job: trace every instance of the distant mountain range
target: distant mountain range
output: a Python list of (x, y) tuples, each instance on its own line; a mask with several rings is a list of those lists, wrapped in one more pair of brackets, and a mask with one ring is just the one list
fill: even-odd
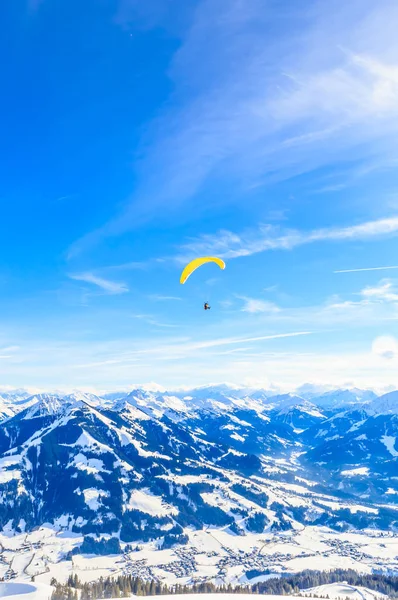
[(84, 537), (80, 551), (91, 552), (102, 536), (102, 553), (114, 551), (126, 544), (153, 542), (159, 549), (187, 543), (189, 532), (210, 527), (219, 529), (232, 536), (298, 531), (304, 527), (325, 527), (335, 531), (375, 529), (394, 531), (398, 526), (398, 391), (378, 397), (371, 391), (357, 389), (328, 391), (320, 395), (272, 395), (262, 390), (214, 386), (180, 392), (153, 392), (143, 389), (102, 397), (83, 393), (30, 395), (21, 390), (3, 393), (0, 398), (0, 531), (28, 532), (46, 523), (58, 531), (64, 529)]

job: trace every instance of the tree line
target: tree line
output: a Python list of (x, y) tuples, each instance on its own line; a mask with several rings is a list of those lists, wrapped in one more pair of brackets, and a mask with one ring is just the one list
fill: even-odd
[(369, 574), (359, 573), (351, 569), (335, 569), (330, 571), (315, 571), (307, 570), (299, 573), (281, 577), (273, 577), (263, 582), (256, 583), (251, 588), (254, 593), (277, 595), (288, 595), (296, 593), (300, 590), (311, 588), (333, 583), (346, 582), (348, 585), (365, 587), (386, 595), (390, 598), (398, 598), (398, 576), (379, 574)]
[[(227, 585), (217, 586), (211, 582), (206, 582), (190, 585), (168, 585), (155, 580), (145, 581), (140, 578), (129, 575), (125, 575), (114, 578), (101, 578), (95, 582), (83, 583), (79, 580), (77, 575), (71, 575), (66, 584), (60, 584), (54, 579), (50, 582), (55, 588), (50, 600), (99, 600), (109, 598), (121, 598), (128, 597), (132, 594), (139, 596), (169, 595), (174, 594), (205, 593), (251, 593), (251, 586), (237, 586)], [(77, 590), (81, 591), (79, 595)]]
[(268, 580), (250, 585), (216, 585), (211, 582), (204, 582), (191, 585), (168, 585), (155, 580), (145, 581), (139, 577), (128, 575), (121, 575), (115, 578), (110, 577), (87, 583), (82, 583), (76, 575), (71, 575), (65, 584), (60, 584), (53, 578), (51, 582), (55, 589), (50, 600), (92, 600), (113, 599), (128, 597), (132, 594), (139, 596), (147, 596), (196, 593), (235, 593), (302, 596), (301, 590), (332, 583), (346, 582), (350, 585), (366, 587), (386, 595), (390, 598), (398, 598), (398, 577), (379, 574), (362, 574), (350, 569), (336, 569), (332, 571), (307, 571), (287, 576), (269, 578)]

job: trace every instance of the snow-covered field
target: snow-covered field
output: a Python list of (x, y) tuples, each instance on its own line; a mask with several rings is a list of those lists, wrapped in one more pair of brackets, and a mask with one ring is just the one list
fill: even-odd
[[(33, 575), (36, 582), (48, 585), (53, 577), (63, 584), (70, 574), (77, 574), (81, 581), (88, 582), (103, 577), (125, 574), (139, 576), (145, 580), (157, 579), (169, 584), (198, 582), (211, 580), (217, 584), (227, 583), (238, 584), (254, 583), (266, 577), (263, 573), (266, 569), (275, 575), (309, 569), (327, 570), (337, 568), (350, 568), (363, 572), (371, 573), (374, 569), (391, 573), (398, 573), (398, 534), (375, 531), (338, 533), (326, 528), (306, 527), (287, 532), (258, 534), (232, 535), (224, 529), (185, 530), (189, 537), (189, 544), (166, 550), (158, 550), (154, 542), (142, 543), (134, 551), (112, 556), (76, 555), (70, 560), (65, 559), (68, 552), (83, 541), (82, 536), (68, 531), (56, 531), (47, 525), (29, 534), (0, 534), (0, 576), (9, 581), (19, 580), (30, 584)], [(258, 572), (254, 579), (247, 579), (253, 569)]]
[(10, 598), (13, 600), (50, 600), (54, 588), (43, 584), (31, 583), (27, 583), (20, 581), (12, 582), (0, 583), (0, 598)]
[[(350, 585), (337, 583), (317, 587), (304, 591), (312, 594), (312, 597), (325, 597), (327, 593), (331, 599), (336, 599), (349, 597), (355, 600), (379, 600), (387, 597), (366, 588), (349, 586)], [(0, 598), (9, 598), (13, 600), (47, 600), (51, 597), (52, 588), (41, 584), (28, 584), (21, 582), (15, 582), (13, 583), (0, 583)], [(171, 595), (161, 596), (165, 600), (205, 600), (220, 600), (220, 594), (185, 594), (177, 596)], [(271, 595), (262, 595), (263, 600), (284, 600), (287, 596)], [(236, 600), (237, 596), (234, 594), (222, 594), (222, 600)], [(254, 597), (252, 595), (244, 594), (239, 594), (240, 600), (248, 600)], [(119, 600), (129, 600), (137, 596), (130, 596), (130, 598), (124, 598)], [(296, 596), (289, 596), (293, 599), (299, 598)]]
[(336, 583), (323, 585), (300, 591), (304, 594), (309, 596), (310, 594), (314, 597), (328, 597), (332, 600), (334, 599), (338, 600), (340, 598), (344, 599), (348, 597), (353, 600), (379, 600), (387, 597), (387, 596), (364, 587), (357, 587), (350, 585), (345, 582), (340, 583)]

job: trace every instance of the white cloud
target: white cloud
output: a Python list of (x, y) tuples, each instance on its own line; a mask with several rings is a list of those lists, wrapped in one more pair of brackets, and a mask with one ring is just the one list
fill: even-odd
[(244, 301), (244, 305), (242, 309), (241, 308), (242, 312), (255, 313), (273, 313), (280, 312), (280, 308), (272, 302), (265, 301), (260, 299), (256, 299), (243, 296), (237, 296)]
[(360, 240), (370, 240), (398, 234), (398, 215), (386, 218), (370, 221), (355, 225), (340, 227), (333, 227), (304, 231), (289, 229), (267, 225), (238, 234), (223, 230), (213, 235), (206, 234), (183, 245), (176, 260), (183, 263), (192, 256), (211, 254), (227, 259), (251, 255), (271, 250), (291, 250), (296, 247), (317, 242), (333, 242), (343, 240), (349, 241)]
[[(23, 385), (27, 384), (42, 388), (56, 387), (61, 388), (95, 386), (100, 389), (129, 387), (133, 381), (157, 381), (170, 389), (176, 386), (205, 384), (211, 381), (230, 381), (237, 383), (247, 380), (268, 380), (291, 388), (310, 379), (315, 382), (339, 385), (351, 380), (355, 385), (379, 387), (388, 383), (398, 385), (398, 372), (394, 361), (385, 359), (371, 351), (371, 345), (386, 308), (397, 304), (384, 299), (382, 304), (374, 297), (361, 297), (357, 304), (349, 308), (326, 310), (325, 305), (282, 310), (272, 314), (263, 313), (253, 314), (251, 328), (242, 313), (234, 314), (233, 320), (215, 324), (192, 331), (193, 323), (178, 336), (159, 334), (155, 336), (147, 330), (138, 336), (126, 327), (123, 332), (112, 339), (100, 327), (95, 340), (81, 339), (81, 327), (69, 331), (64, 341), (56, 322), (52, 328), (56, 333), (56, 340), (40, 339), (39, 334), (30, 340), (17, 338), (14, 331), (10, 331), (11, 339), (20, 346), (20, 362), (0, 361), (0, 376), (5, 384)], [(336, 325), (340, 321), (346, 336), (343, 341)], [(230, 336), (224, 334), (231, 330), (231, 321), (239, 335)], [(302, 330), (294, 331), (295, 323), (300, 323)], [(361, 335), (350, 334), (356, 326)], [(128, 315), (120, 317), (127, 325)], [(149, 315), (140, 315), (144, 320)]]
[(291, 309), (281, 314), (284, 318), (292, 318), (302, 323), (310, 323), (317, 327), (331, 326), (336, 327), (340, 325), (365, 328), (387, 321), (394, 321), (398, 319), (398, 295), (395, 290), (394, 283), (389, 280), (382, 280), (375, 287), (368, 286), (347, 298), (333, 297), (320, 306), (312, 306), (305, 309)]
[(81, 273), (79, 274), (70, 274), (69, 277), (74, 280), (81, 281), (92, 284), (98, 287), (104, 291), (110, 294), (121, 294), (130, 291), (126, 284), (112, 281), (107, 279), (102, 278), (97, 276), (92, 273)]
[(398, 342), (395, 337), (389, 336), (381, 336), (376, 338), (373, 342), (372, 347), (372, 351), (375, 355), (384, 359), (390, 360), (398, 358)]
[(398, 293), (394, 292), (395, 288), (393, 282), (389, 280), (384, 280), (377, 286), (371, 287), (367, 287), (361, 291), (361, 295), (366, 299), (374, 300), (383, 302), (384, 301), (394, 303), (398, 303)]
[(13, 353), (18, 351), (21, 349), (20, 346), (19, 346), (11, 345), (13, 346), (8, 346), (0, 349), (0, 352), (11, 353)]

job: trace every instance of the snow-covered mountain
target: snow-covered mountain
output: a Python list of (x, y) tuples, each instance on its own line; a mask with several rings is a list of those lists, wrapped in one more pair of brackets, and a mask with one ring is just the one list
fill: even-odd
[(398, 391), (392, 391), (394, 392), (387, 393), (375, 399), (366, 407), (366, 411), (370, 414), (374, 415), (387, 414), (393, 414), (398, 415)]
[[(213, 550), (222, 563), (223, 547), (236, 547), (252, 556), (242, 563), (243, 573), (250, 563), (260, 569), (270, 568), (270, 557), (254, 558), (247, 548), (267, 543), (272, 539), (295, 539), (308, 530), (330, 541), (341, 531), (395, 531), (398, 527), (398, 416), (394, 411), (394, 393), (368, 402), (372, 395), (336, 392), (339, 402), (322, 408), (318, 402), (293, 394), (277, 395), (219, 386), (196, 391), (164, 392), (135, 389), (123, 397), (103, 398), (90, 394), (43, 394), (25, 397), (13, 415), (7, 414), (0, 424), (0, 568), (2, 573), (1, 535), (34, 535), (35, 529), (44, 525), (70, 541), (58, 551), (58, 560), (66, 560), (68, 552), (119, 552), (128, 544), (148, 545), (157, 553), (172, 548), (199, 551), (204, 538), (218, 538)], [(12, 405), (3, 401), (7, 411)], [(352, 404), (354, 394), (358, 404)]]
[(311, 401), (319, 407), (332, 410), (356, 406), (369, 403), (376, 399), (376, 395), (373, 391), (367, 390), (361, 390), (357, 388), (353, 388), (349, 389), (344, 389), (328, 391), (321, 395), (312, 397)]
[(0, 421), (4, 418), (11, 416), (16, 413), (33, 404), (37, 401), (36, 397), (27, 391), (22, 389), (13, 390), (0, 392)]
[[(324, 391), (327, 386), (317, 386), (310, 384), (302, 385), (297, 391), (278, 395), (275, 391), (222, 384), (201, 387), (188, 390), (175, 390), (170, 391), (160, 390), (160, 386), (141, 388), (124, 392), (120, 391), (98, 395), (77, 390), (71, 393), (63, 393), (59, 390), (43, 395), (54, 396), (67, 402), (82, 400), (94, 406), (108, 408), (112, 408), (118, 402), (127, 398), (134, 405), (157, 412), (158, 416), (168, 410), (174, 413), (180, 412), (184, 413), (203, 410), (227, 411), (231, 408), (250, 409), (260, 412), (267, 411), (278, 406), (282, 409), (287, 405), (299, 405), (309, 401), (322, 410), (333, 411), (373, 404), (377, 404), (377, 396), (372, 390), (346, 389), (337, 389)], [(42, 394), (34, 395), (23, 389), (17, 389), (0, 392), (0, 410), (2, 406), (14, 414), (35, 403)], [(385, 394), (386, 398), (392, 394)]]
[[(188, 475), (201, 483), (203, 472), (218, 483), (204, 486), (214, 494), (220, 487), (219, 479), (239, 480), (249, 477), (269, 477), (278, 465), (278, 480), (296, 483), (297, 476), (327, 486), (328, 478), (333, 477), (333, 487), (328, 492), (335, 496), (335, 484), (340, 492), (357, 493), (353, 481), (360, 476), (362, 497), (379, 502), (388, 491), (392, 502), (396, 485), (393, 475), (398, 454), (395, 441), (398, 434), (398, 415), (370, 415), (364, 410), (348, 410), (328, 417), (313, 403), (292, 394), (262, 399), (261, 410), (256, 410), (260, 399), (233, 398), (229, 387), (208, 390), (209, 399), (205, 400), (203, 388), (199, 397), (184, 393), (183, 397), (136, 389), (110, 407), (103, 405), (97, 396), (73, 394), (61, 398), (48, 394), (41, 394), (29, 399), (28, 407), (0, 423), (0, 458), (3, 469), (2, 473), (4, 506), (10, 501), (10, 513), (4, 507), (0, 526), (8, 523), (8, 514), (13, 515), (13, 524), (17, 527), (16, 514), (32, 525), (39, 525), (44, 518), (50, 523), (65, 516), (95, 525), (98, 517), (105, 528), (109, 519), (118, 530), (130, 507), (138, 503), (130, 501), (133, 490), (146, 490), (144, 494), (157, 495), (169, 508), (169, 514), (178, 514), (182, 510), (180, 493), (171, 492), (171, 485), (160, 487), (160, 480)], [(202, 508), (207, 516), (215, 507), (202, 502), (197, 494), (189, 501), (191, 482), (183, 494), (189, 504), (182, 509), (185, 515), (189, 513), (195, 522), (205, 523), (207, 517), (200, 517)], [(302, 507), (299, 522), (318, 522), (319, 510), (313, 511), (314, 485), (310, 485), (312, 497)], [(218, 506), (221, 522), (236, 527), (236, 519)], [(236, 500), (238, 506), (245, 506), (247, 488), (243, 486), (243, 497)], [(277, 512), (267, 522), (274, 524), (280, 522)], [(336, 517), (324, 515), (325, 520), (333, 524)], [(379, 519), (367, 516), (367, 522), (376, 524)], [(370, 473), (377, 473), (377, 477), (366, 476)], [(272, 511), (271, 503), (266, 507)]]
[(0, 421), (12, 416), (14, 412), (7, 404), (4, 400), (0, 398)]

